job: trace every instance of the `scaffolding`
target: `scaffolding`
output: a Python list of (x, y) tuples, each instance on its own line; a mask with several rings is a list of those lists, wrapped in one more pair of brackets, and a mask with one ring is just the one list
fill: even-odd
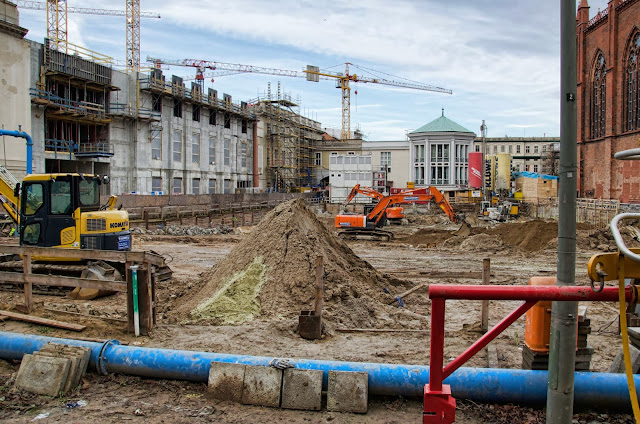
[(321, 139), (322, 131), (320, 123), (301, 115), (299, 106), (300, 100), (292, 98), (290, 94), (283, 93), (280, 82), (278, 82), (276, 93), (272, 93), (270, 82), (265, 93), (249, 102), (250, 107), (265, 125), (265, 135), (267, 158), (266, 176), (268, 189), (280, 192), (292, 192), (301, 191), (303, 187), (313, 187), (316, 175), (316, 166), (314, 152), (317, 142)]

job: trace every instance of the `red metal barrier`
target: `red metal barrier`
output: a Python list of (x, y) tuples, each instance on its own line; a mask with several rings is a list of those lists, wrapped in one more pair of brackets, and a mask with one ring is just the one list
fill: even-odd
[[(431, 336), (429, 384), (425, 385), (424, 398), (423, 423), (449, 424), (455, 422), (455, 412), (456, 404), (449, 385), (444, 385), (443, 381), (539, 301), (618, 301), (618, 289), (614, 287), (606, 287), (600, 292), (595, 292), (589, 287), (567, 286), (499, 286), (477, 285), (431, 285), (428, 290), (431, 301)], [(526, 301), (509, 314), (443, 369), (445, 303), (446, 299), (481, 300), (521, 300)], [(625, 300), (633, 302), (638, 297), (634, 286), (628, 286), (625, 290)]]

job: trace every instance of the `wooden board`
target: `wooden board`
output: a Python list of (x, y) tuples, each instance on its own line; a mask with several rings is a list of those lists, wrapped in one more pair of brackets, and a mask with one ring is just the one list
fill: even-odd
[(0, 311), (0, 316), (4, 316), (11, 319), (29, 322), (42, 325), (54, 327), (76, 331), (81, 331), (87, 327), (83, 325), (69, 323), (60, 321), (43, 318), (40, 317), (22, 314), (1, 310)]

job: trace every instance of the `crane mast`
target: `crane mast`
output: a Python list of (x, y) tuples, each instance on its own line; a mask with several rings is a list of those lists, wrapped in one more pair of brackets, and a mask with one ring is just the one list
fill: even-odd
[(140, 0), (126, 0), (126, 11), (109, 9), (69, 7), (66, 0), (47, 0), (46, 2), (18, 0), (17, 4), (19, 8), (37, 10), (47, 10), (47, 37), (50, 41), (54, 49), (67, 53), (68, 39), (67, 13), (72, 13), (113, 16), (126, 16), (126, 65), (128, 71), (139, 69), (140, 65), (140, 18), (160, 18), (159, 14), (151, 12), (140, 12)]

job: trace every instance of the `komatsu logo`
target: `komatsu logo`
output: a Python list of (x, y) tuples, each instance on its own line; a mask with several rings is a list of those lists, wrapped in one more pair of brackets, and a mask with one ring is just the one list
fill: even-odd
[(128, 221), (123, 221), (121, 222), (116, 222), (110, 223), (110, 228), (112, 229), (121, 227), (125, 227), (128, 226)]

